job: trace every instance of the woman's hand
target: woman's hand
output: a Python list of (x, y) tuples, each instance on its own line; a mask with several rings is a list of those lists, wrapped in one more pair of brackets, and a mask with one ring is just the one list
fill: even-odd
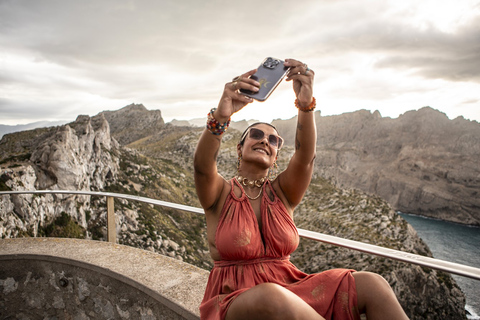
[(253, 102), (253, 99), (240, 93), (239, 90), (244, 89), (255, 92), (259, 91), (260, 83), (250, 78), (258, 69), (254, 69), (241, 75), (242, 76), (235, 77), (232, 81), (225, 84), (224, 90), (217, 109), (214, 116), (221, 123), (222, 123), (229, 119), (231, 115), (237, 112), (250, 103)]
[(313, 95), (313, 90), (314, 74), (313, 70), (309, 69), (307, 65), (299, 61), (292, 59), (285, 59), (285, 66), (290, 67), (289, 73), (287, 75), (286, 81), (293, 81), (293, 88), (297, 99), (300, 106), (304, 107), (308, 107), (312, 101)]

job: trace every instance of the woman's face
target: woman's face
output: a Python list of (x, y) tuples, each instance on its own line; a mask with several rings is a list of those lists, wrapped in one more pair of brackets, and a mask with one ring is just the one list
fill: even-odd
[[(275, 137), (278, 137), (277, 131), (272, 127), (266, 124), (259, 124), (250, 128), (245, 138), (243, 146), (239, 144), (238, 148), (239, 154), (241, 154), (243, 160), (258, 161), (264, 163), (268, 168), (273, 165), (277, 157), (278, 151), (277, 146), (274, 146), (276, 138)], [(278, 139), (276, 144), (281, 144)], [(274, 137), (270, 137), (270, 135), (274, 135)], [(263, 131), (261, 133), (257, 130)]]

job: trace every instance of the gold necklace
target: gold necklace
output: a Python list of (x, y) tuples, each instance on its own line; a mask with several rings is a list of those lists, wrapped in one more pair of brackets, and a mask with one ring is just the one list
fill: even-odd
[(245, 190), (244, 191), (244, 192), (248, 199), (249, 198), (251, 200), (255, 200), (259, 198), (262, 193), (263, 189), (261, 187), (260, 191), (257, 196), (253, 197), (251, 197), (247, 194)]
[(254, 180), (250, 180), (242, 176), (235, 176), (236, 180), (244, 186), (251, 187), (256, 187), (261, 188), (266, 180), (267, 180), (267, 178), (266, 176), (262, 178)]
[[(265, 177), (251, 181), (241, 176), (236, 176), (235, 178), (240, 184), (244, 190), (245, 195), (251, 200), (255, 200), (259, 198), (263, 191), (262, 187), (264, 183), (267, 179), (267, 177)], [(257, 196), (253, 197), (250, 197), (246, 192), (243, 186), (253, 187), (257, 187), (261, 189)]]

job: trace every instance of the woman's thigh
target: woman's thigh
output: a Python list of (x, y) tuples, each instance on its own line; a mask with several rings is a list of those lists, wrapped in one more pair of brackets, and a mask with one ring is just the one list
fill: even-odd
[(226, 320), (247, 319), (316, 319), (320, 320), (324, 318), (319, 315), (314, 309), (299, 297), (290, 291), (278, 285), (271, 283), (265, 283), (256, 286), (240, 294), (230, 305), (226, 315)]

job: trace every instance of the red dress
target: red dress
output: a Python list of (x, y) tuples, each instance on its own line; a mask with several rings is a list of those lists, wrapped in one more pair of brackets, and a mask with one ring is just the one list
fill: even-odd
[[(355, 282), (350, 269), (335, 269), (309, 275), (296, 268), (289, 260), (290, 254), (297, 248), (299, 241), (299, 235), (293, 220), (287, 211), (284, 205), (275, 193), (269, 182), (265, 183), (261, 202), (261, 216), (263, 224), (260, 232), (256, 216), (250, 203), (245, 193), (236, 180), (231, 179), (231, 191), (227, 198), (221, 214), (216, 232), (215, 243), (222, 260), (216, 261), (209, 277), (203, 300), (200, 306), (200, 316), (202, 320), (223, 320), (230, 304), (238, 295), (255, 286), (262, 283), (276, 283), (298, 295), (326, 319), (360, 319), (357, 308), (357, 296)], [(234, 182), (242, 191), (241, 197), (237, 197), (234, 192)], [(274, 196), (273, 202), (266, 193), (267, 186), (272, 192)]]

